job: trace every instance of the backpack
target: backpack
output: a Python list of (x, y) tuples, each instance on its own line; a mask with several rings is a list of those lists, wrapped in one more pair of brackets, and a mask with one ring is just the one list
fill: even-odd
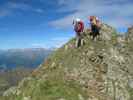
[(99, 19), (96, 19), (96, 24), (99, 29), (101, 27), (101, 23)]
[(76, 23), (74, 28), (75, 32), (83, 32), (84, 28), (84, 23), (81, 21), (80, 21)]

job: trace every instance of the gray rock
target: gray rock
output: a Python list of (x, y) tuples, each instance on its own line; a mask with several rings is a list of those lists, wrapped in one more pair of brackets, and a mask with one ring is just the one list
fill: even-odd
[(128, 84), (131, 89), (133, 89), (133, 79), (131, 80), (129, 80)]

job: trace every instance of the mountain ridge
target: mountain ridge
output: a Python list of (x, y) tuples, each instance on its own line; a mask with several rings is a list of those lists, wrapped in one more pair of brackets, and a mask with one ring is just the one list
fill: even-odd
[(3, 100), (8, 100), (10, 97), (10, 100), (133, 100), (133, 68), (132, 70), (133, 63), (133, 51), (132, 40), (130, 39), (133, 33), (133, 31), (126, 34), (125, 38), (119, 37), (118, 38), (117, 33), (114, 28), (103, 23), (101, 31), (101, 39), (96, 41), (91, 40), (88, 32), (86, 31), (84, 34), (85, 45), (78, 48), (74, 48), (75, 38), (71, 39), (68, 43), (63, 46), (50, 55), (46, 61), (40, 65), (37, 69), (32, 72), (32, 75), (20, 82), (18, 86), (10, 89), (3, 94)]

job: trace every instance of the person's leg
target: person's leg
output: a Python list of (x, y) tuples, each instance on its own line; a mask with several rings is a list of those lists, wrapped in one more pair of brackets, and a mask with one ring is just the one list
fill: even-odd
[(91, 30), (90, 35), (90, 39), (93, 39), (93, 32)]
[(96, 41), (97, 39), (97, 34), (98, 33), (94, 32), (94, 39), (92, 40)]
[(78, 41), (78, 47), (82, 46), (81, 45), (81, 38), (79, 38)]
[(76, 46), (77, 48), (80, 47), (81, 43), (81, 39), (79, 35), (79, 33), (76, 37)]
[(81, 45), (82, 47), (85, 43), (84, 39), (83, 38), (82, 36), (81, 39)]
[(98, 29), (96, 25), (94, 27), (94, 39), (96, 42), (98, 35)]
[(92, 40), (95, 40), (96, 32), (96, 30), (95, 25), (92, 25), (91, 28), (92, 36)]
[(97, 39), (98, 40), (100, 40), (100, 34), (98, 30)]
[(96, 31), (97, 29), (97, 40), (100, 40), (100, 28), (97, 27)]
[(92, 40), (95, 40), (96, 37), (96, 33), (94, 29), (93, 31), (92, 34), (93, 32), (92, 37), (93, 37)]
[(76, 41), (75, 45), (76, 49), (78, 46), (78, 37), (76, 37)]

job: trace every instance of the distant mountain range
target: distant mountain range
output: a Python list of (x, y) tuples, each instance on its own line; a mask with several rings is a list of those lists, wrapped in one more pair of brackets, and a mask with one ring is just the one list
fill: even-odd
[(19, 67), (30, 68), (34, 68), (36, 67), (44, 61), (47, 57), (53, 50), (52, 49), (36, 48), (30, 48), (26, 49), (12, 49), (4, 50), (0, 50), (0, 70), (15, 69), (13, 68)]

